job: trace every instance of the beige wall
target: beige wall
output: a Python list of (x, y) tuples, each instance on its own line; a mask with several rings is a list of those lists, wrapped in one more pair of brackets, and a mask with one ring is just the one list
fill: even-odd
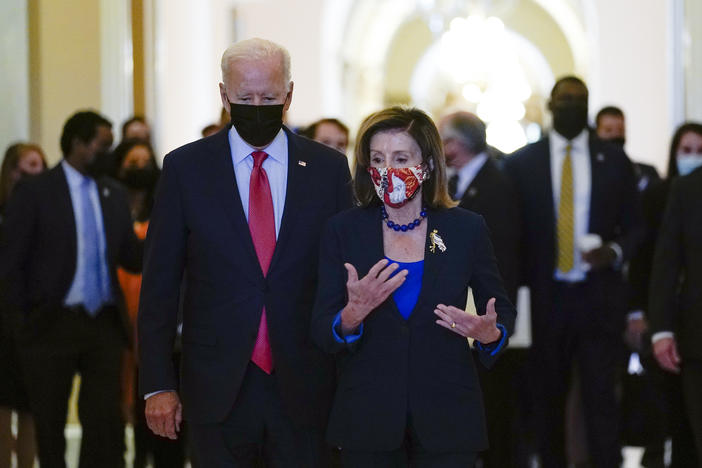
[(30, 28), (30, 77), (31, 117), (30, 130), (31, 138), (43, 147), (51, 163), (57, 162), (61, 157), (59, 139), (63, 123), (75, 110), (87, 108), (100, 109), (101, 105), (100, 19), (99, 2), (92, 0), (29, 0)]

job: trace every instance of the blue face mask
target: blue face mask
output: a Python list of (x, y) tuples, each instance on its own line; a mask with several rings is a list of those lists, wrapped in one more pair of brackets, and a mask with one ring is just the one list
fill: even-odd
[(700, 167), (702, 167), (702, 154), (686, 154), (679, 153), (676, 158), (676, 162), (679, 174), (682, 176), (688, 175), (695, 170)]

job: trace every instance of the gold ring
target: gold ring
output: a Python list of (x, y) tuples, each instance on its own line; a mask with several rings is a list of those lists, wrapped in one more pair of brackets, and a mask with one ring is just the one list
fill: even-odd
[(456, 327), (456, 323), (454, 321), (453, 323), (452, 321), (451, 326), (452, 329)]

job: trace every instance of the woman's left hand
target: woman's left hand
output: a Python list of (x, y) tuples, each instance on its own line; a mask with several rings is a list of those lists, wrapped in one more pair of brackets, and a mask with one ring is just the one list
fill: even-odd
[(448, 306), (441, 304), (438, 305), (434, 312), (439, 318), (436, 323), (466, 338), (472, 338), (484, 344), (488, 344), (497, 341), (500, 337), (500, 331), (496, 325), (497, 315), (495, 309), (495, 298), (491, 298), (487, 304), (485, 315), (475, 315), (469, 314), (464, 311), (453, 306)]

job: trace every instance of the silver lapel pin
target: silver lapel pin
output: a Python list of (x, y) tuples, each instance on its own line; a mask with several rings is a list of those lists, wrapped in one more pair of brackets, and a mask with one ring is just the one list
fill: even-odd
[(303, 166), (301, 167), (306, 167), (307, 163), (305, 161), (299, 160), (298, 161), (298, 165)]

